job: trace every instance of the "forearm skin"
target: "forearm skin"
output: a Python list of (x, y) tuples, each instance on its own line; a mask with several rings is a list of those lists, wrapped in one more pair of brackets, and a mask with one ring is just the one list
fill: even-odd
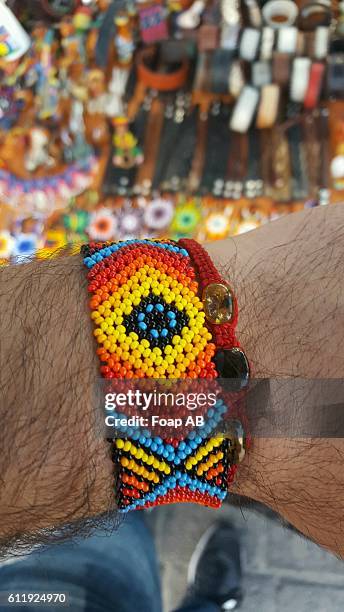
[[(314, 382), (324, 378), (323, 388), (326, 395), (326, 379), (344, 379), (344, 295), (343, 280), (344, 258), (344, 207), (339, 205), (311, 210), (289, 216), (225, 243), (209, 244), (209, 251), (217, 263), (225, 272), (238, 298), (240, 312), (239, 316), (238, 337), (249, 358), (254, 377), (273, 379), (273, 391), (270, 396), (270, 409), (276, 415), (281, 411), (297, 415), (303, 420), (303, 409), (311, 413), (306, 416), (312, 421), (312, 403), (309, 398)], [(289, 429), (296, 435), (267, 437), (262, 433), (255, 438), (235, 481), (233, 491), (268, 505), (306, 535), (340, 556), (344, 557), (344, 438), (323, 438), (319, 422), (319, 437), (307, 438), (298, 433), (298, 423), (292, 422)], [(288, 378), (300, 379), (297, 397), (283, 397), (283, 385)], [(335, 398), (338, 405), (338, 422), (344, 409), (344, 396)]]
[(112, 467), (107, 443), (96, 432), (93, 399), (93, 385), (99, 370), (88, 312), (87, 284), (80, 256), (75, 256), (1, 269), (0, 291), (1, 341), (0, 347), (1, 449), (0, 533), (2, 541), (24, 537), (41, 529), (58, 528), (68, 523), (76, 523), (112, 509), (114, 505)]

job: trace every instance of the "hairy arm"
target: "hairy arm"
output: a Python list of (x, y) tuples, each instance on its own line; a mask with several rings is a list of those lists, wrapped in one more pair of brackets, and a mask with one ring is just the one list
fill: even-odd
[(1, 454), (0, 459), (0, 543), (9, 548), (16, 542), (25, 544), (46, 541), (61, 536), (60, 527), (65, 526), (65, 533), (76, 533), (90, 523), (93, 517), (112, 509), (113, 499), (111, 488), (113, 480), (108, 445), (97, 431), (97, 415), (94, 409), (93, 383), (99, 371), (88, 313), (88, 300), (84, 269), (80, 257), (63, 257), (53, 260), (2, 269), (0, 279), (0, 412), (1, 416), (0, 439)]
[[(33, 533), (39, 542), (51, 538), (63, 525), (70, 525), (70, 533), (75, 533), (77, 524), (88, 525), (90, 520), (114, 509), (112, 489), (112, 467), (106, 442), (96, 433), (93, 388), (98, 372), (98, 366), (88, 313), (85, 276), (79, 256), (23, 265), (0, 270), (0, 440), (1, 448), (0, 535), (3, 545), (11, 546), (16, 540), (31, 541)], [(279, 380), (289, 377), (301, 379), (342, 378), (344, 368), (344, 298), (342, 288), (344, 207), (334, 206), (289, 216), (248, 234), (209, 246), (209, 251), (217, 264), (224, 269), (238, 297), (240, 314), (238, 335), (252, 365), (255, 376)], [(343, 440), (290, 436), (260, 436), (254, 439), (251, 449), (239, 472), (234, 491), (269, 505), (306, 534), (339, 554), (344, 554), (344, 540), (341, 522), (344, 508)], [(277, 390), (270, 394), (271, 409), (277, 413), (292, 411), (296, 404), (303, 411), (312, 411), (313, 402), (300, 399), (292, 405), (288, 394), (283, 395), (277, 383)]]
[[(307, 536), (344, 557), (344, 297), (343, 278), (344, 256), (344, 206), (338, 205), (306, 211), (287, 217), (223, 244), (217, 243), (210, 246), (211, 255), (225, 271), (238, 296), (240, 312), (238, 335), (251, 363), (255, 377), (269, 379), (269, 394), (265, 398), (258, 394), (249, 401), (249, 417), (253, 417), (254, 431), (259, 433), (253, 438), (252, 447), (239, 471), (234, 491), (270, 506)], [(261, 424), (254, 421), (254, 412), (260, 413), (263, 419)]]

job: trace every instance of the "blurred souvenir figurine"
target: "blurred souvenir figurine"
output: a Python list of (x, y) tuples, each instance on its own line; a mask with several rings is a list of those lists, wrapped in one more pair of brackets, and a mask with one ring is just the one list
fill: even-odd
[(114, 87), (109, 90), (106, 81), (105, 75), (101, 69), (91, 69), (87, 76), (87, 90), (88, 94), (87, 107), (87, 112), (91, 114), (101, 114), (110, 117), (121, 113), (123, 105), (121, 98), (122, 90), (116, 91)]
[(89, 7), (85, 6), (81, 6), (77, 8), (77, 9), (73, 17), (73, 22), (77, 36), (79, 37), (79, 45), (81, 59), (83, 63), (87, 63), (87, 41), (88, 35), (92, 27), (92, 11)]
[(53, 51), (54, 34), (52, 29), (46, 31), (41, 49), (40, 58), (40, 68), (38, 72), (38, 78), (36, 86), (36, 90), (39, 103), (39, 119), (45, 119), (54, 116), (57, 110), (59, 95), (58, 97), (59, 82), (53, 60)]
[(81, 101), (76, 99), (73, 99), (70, 105), (67, 123), (64, 129), (61, 130), (61, 139), (64, 146), (63, 154), (65, 162), (69, 163), (76, 160), (81, 160), (86, 158), (94, 152), (91, 146), (86, 142), (85, 133), (85, 126), (83, 112), (83, 105)]
[(68, 69), (74, 62), (80, 62), (82, 55), (82, 43), (80, 35), (77, 33), (76, 28), (71, 17), (66, 17), (60, 22), (59, 27), (61, 38), (61, 46), (63, 53), (60, 63), (60, 68)]
[(128, 122), (128, 118), (120, 116), (113, 119), (112, 123), (114, 127), (113, 146), (114, 146), (113, 165), (124, 168), (129, 168), (141, 164), (143, 160), (143, 155), (136, 138), (129, 129)]
[(55, 165), (55, 159), (49, 155), (49, 142), (50, 140), (48, 131), (45, 128), (35, 127), (29, 131), (29, 148), (25, 155), (25, 167), (28, 172), (33, 172), (41, 166), (46, 166), (50, 167)]
[(92, 20), (92, 11), (89, 7), (85, 6), (79, 6), (73, 16), (73, 23), (77, 33), (82, 34), (86, 32), (90, 28)]
[(115, 41), (115, 45), (117, 53), (117, 57), (118, 61), (121, 65), (128, 65), (131, 61), (133, 57), (134, 48), (133, 35), (131, 30), (129, 17), (126, 15), (119, 15), (115, 17), (116, 32)]

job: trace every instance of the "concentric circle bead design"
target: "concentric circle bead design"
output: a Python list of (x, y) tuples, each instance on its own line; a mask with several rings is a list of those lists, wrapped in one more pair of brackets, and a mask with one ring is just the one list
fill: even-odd
[[(215, 348), (200, 297), (194, 269), (187, 249), (168, 241), (131, 240), (117, 243), (92, 243), (82, 248), (85, 264), (88, 268), (91, 316), (94, 323), (94, 335), (98, 345), (97, 352), (101, 362), (101, 374), (105, 379), (156, 378), (214, 378), (218, 376), (214, 362)], [(183, 440), (155, 437), (147, 430), (122, 427), (123, 437), (113, 440), (112, 457), (116, 467), (116, 492), (119, 511), (126, 512), (130, 510), (177, 502), (192, 502), (215, 507), (220, 506), (227, 493), (228, 482), (233, 478), (236, 467), (229, 464), (229, 440), (212, 434), (227, 412), (227, 406), (219, 399), (216, 406), (208, 410), (204, 425), (188, 433)]]
[(211, 341), (212, 337), (206, 325), (204, 309), (198, 294), (198, 284), (195, 279), (195, 273), (186, 250), (168, 242), (138, 241), (127, 241), (114, 244), (91, 244), (86, 252), (85, 263), (89, 268), (89, 291), (93, 294), (90, 301), (91, 315), (95, 325), (94, 334), (99, 346), (98, 353), (102, 360), (101, 373), (106, 378), (191, 378), (195, 377), (213, 378), (217, 376), (215, 365), (212, 360), (215, 352), (215, 346)]

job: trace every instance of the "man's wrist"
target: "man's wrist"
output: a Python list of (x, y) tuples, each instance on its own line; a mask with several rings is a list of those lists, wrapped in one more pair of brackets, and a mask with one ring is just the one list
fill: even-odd
[[(268, 427), (259, 422), (259, 436), (254, 426), (251, 446), (238, 470), (236, 479), (231, 488), (233, 492), (266, 504), (310, 538), (344, 556), (340, 521), (343, 511), (343, 438), (326, 436), (327, 417), (325, 410), (319, 419), (318, 400), (314, 395), (315, 384), (323, 383), (325, 406), (331, 403), (328, 381), (342, 379), (344, 370), (342, 314), (344, 310), (341, 273), (343, 257), (343, 206), (339, 205), (305, 211), (265, 226), (256, 231), (228, 240), (226, 252), (222, 243), (209, 245), (209, 252), (218, 265), (229, 272), (227, 278), (237, 295), (240, 306), (238, 326), (238, 337), (251, 364), (254, 383), (261, 378), (266, 379), (268, 391), (264, 398), (257, 399), (256, 413), (271, 416)], [(332, 409), (337, 407), (339, 423), (343, 404), (338, 395)], [(309, 423), (314, 435), (306, 435)]]
[(1, 447), (8, 450), (2, 456), (2, 475), (4, 482), (1, 494), (1, 531), (4, 538), (22, 532), (27, 534), (43, 528), (55, 527), (106, 512), (114, 503), (111, 487), (112, 466), (106, 441), (96, 432), (100, 429), (94, 426), (97, 416), (94, 400), (94, 385), (97, 375), (97, 366), (88, 316), (87, 291), (80, 257), (62, 257), (49, 261), (4, 269), (2, 275), (1, 311), (3, 315), (1, 353), (1, 382), (5, 391), (2, 416)]

